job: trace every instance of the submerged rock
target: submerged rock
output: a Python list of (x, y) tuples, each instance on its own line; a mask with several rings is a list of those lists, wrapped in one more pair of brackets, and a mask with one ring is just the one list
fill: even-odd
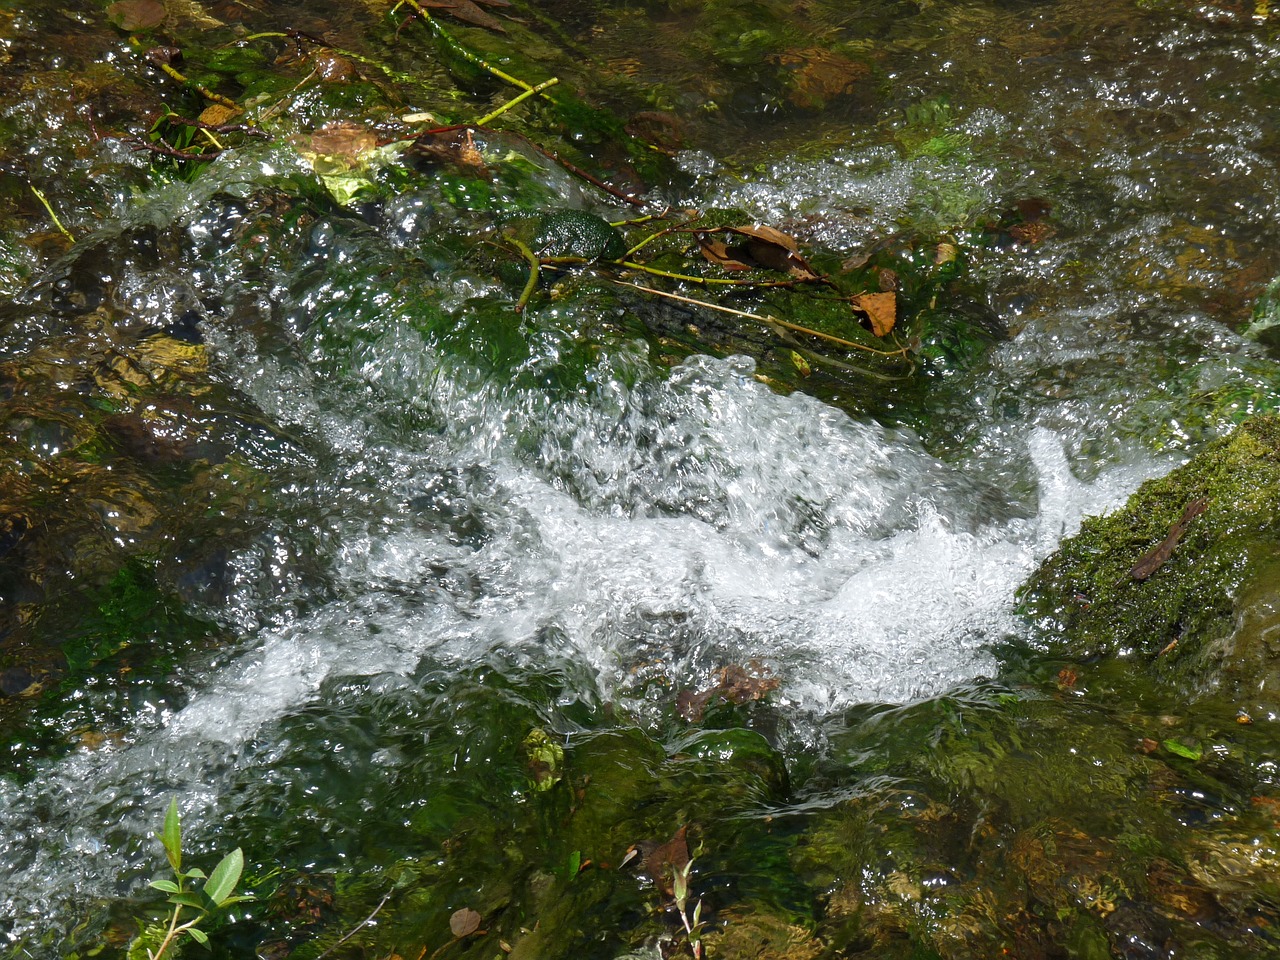
[[(1083, 661), (1124, 655), (1146, 663), (1158, 674), (1186, 678), (1199, 688), (1221, 686), (1274, 701), (1280, 684), (1280, 669), (1273, 636), (1280, 604), (1275, 575), (1280, 566), (1280, 417), (1260, 416), (1244, 423), (1232, 435), (1209, 444), (1202, 452), (1167, 476), (1145, 483), (1119, 513), (1087, 520), (1078, 535), (1065, 541), (1028, 581), (1021, 594), (1024, 609), (1037, 623), (1047, 646)], [(1203, 516), (1190, 517), (1197, 502), (1204, 501)]]

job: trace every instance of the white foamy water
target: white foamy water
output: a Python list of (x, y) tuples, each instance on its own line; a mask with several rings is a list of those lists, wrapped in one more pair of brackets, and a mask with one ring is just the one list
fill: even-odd
[[(1012, 629), (1011, 594), (1029, 571), (1084, 515), (1118, 504), (1155, 463), (1116, 469), (1087, 484), (1072, 476), (1059, 437), (1039, 427), (1008, 439), (1008, 451), (1039, 493), (1032, 504), (1003, 500), (1000, 492), (929, 456), (912, 434), (857, 420), (805, 396), (781, 397), (753, 380), (747, 363), (697, 360), (671, 375), (599, 398), (561, 402), (532, 445), (520, 399), (495, 390), (465, 391), (441, 377), (430, 397), (454, 427), (415, 450), (372, 441), (364, 449), (324, 411), (310, 424), (412, 506), (384, 522), (340, 521), (343, 545), (334, 569), (337, 597), (279, 628), (264, 630), (244, 651), (198, 681), (186, 706), (133, 732), (126, 745), (71, 755), (25, 788), (0, 782), (8, 845), (0, 876), (0, 894), (22, 932), (95, 897), (122, 895), (154, 859), (147, 840), (172, 793), (195, 823), (214, 816), (227, 778), (265, 760), (241, 748), (317, 696), (322, 683), (337, 677), (412, 673), (424, 657), (462, 666), (499, 647), (536, 666), (549, 630), (595, 670), (602, 691), (644, 721), (655, 705), (627, 699), (636, 672), (667, 677), (672, 688), (699, 688), (719, 667), (757, 661), (781, 680), (777, 701), (798, 715), (823, 713), (855, 702), (920, 698), (992, 669), (984, 645)], [(478, 518), (469, 537), (422, 517), (447, 478), (454, 508)], [(301, 397), (294, 410), (320, 409)]]

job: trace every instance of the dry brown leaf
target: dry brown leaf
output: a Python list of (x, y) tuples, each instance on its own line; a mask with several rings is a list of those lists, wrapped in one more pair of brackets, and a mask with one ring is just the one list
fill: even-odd
[(136, 32), (150, 29), (162, 24), (168, 15), (163, 3), (158, 0), (119, 0), (106, 8), (108, 19), (117, 27), (128, 32)]
[(890, 292), (866, 293), (851, 296), (850, 301), (854, 309), (866, 314), (873, 334), (878, 337), (884, 337), (894, 329), (896, 322), (896, 293)]
[(451, 915), (449, 923), (451, 931), (456, 938), (461, 939), (473, 934), (479, 929), (482, 919), (481, 914), (469, 908), (461, 908)]

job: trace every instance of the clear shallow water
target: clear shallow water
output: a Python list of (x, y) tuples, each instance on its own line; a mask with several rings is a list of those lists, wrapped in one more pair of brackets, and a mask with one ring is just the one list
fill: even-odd
[[(154, 860), (147, 837), (174, 792), (197, 831), (220, 822), (233, 791), (246, 803), (295, 762), (279, 725), (326, 704), (327, 691), (347, 677), (394, 685), (417, 675), (426, 661), (447, 673), (498, 658), (511, 676), (569, 662), (577, 672), (563, 696), (614, 702), (642, 726), (657, 729), (678, 688), (703, 688), (726, 665), (757, 662), (780, 682), (775, 698), (790, 719), (783, 739), (797, 749), (816, 743), (822, 717), (857, 703), (916, 700), (995, 669), (985, 646), (1016, 629), (1011, 596), (1024, 577), (1085, 514), (1117, 505), (1138, 482), (1170, 462), (1152, 455), (1077, 479), (1064, 448), (1072, 437), (1033, 424), (992, 435), (978, 471), (940, 461), (906, 428), (888, 429), (799, 394), (782, 397), (754, 380), (749, 360), (694, 360), (662, 377), (647, 373), (582, 396), (559, 397), (482, 382), (432, 362), (432, 350), (389, 306), (378, 333), (340, 379), (266, 356), (224, 319), (204, 321), (224, 376), (302, 440), (310, 455), (286, 467), (308, 477), (294, 490), (324, 552), (302, 562), (286, 528), (228, 561), (237, 574), (221, 617), (245, 631), (241, 642), (189, 676), (171, 705), (140, 704), (119, 742), (58, 761), (25, 786), (4, 786), (9, 852), (4, 883), (18, 936), (95, 898), (122, 894)], [(353, 753), (357, 767), (398, 761), (320, 726), (314, 743)], [(321, 571), (324, 598), (280, 606), (305, 565)], [(307, 336), (323, 339), (350, 321), (338, 304), (313, 317)], [(275, 309), (302, 314), (328, 281), (320, 274)], [(403, 433), (403, 408), (414, 407), (433, 427)], [(643, 371), (642, 355), (624, 349), (610, 363)], [(1017, 484), (1000, 490), (985, 472), (990, 463)], [(322, 778), (308, 787), (322, 795), (331, 788)]]
[[(1254, 405), (1276, 378), (1271, 360), (1231, 332), (1250, 299), (1229, 282), (1246, 270), (1267, 278), (1276, 196), (1264, 95), (1229, 99), (1232, 82), (1275, 69), (1271, 41), (1190, 18), (1127, 42), (1113, 23), (1063, 59), (1057, 38), (991, 90), (981, 80), (1014, 60), (952, 59), (965, 37), (1017, 35), (1016, 19), (958, 7), (949, 30), (894, 63), (913, 102), (945, 85), (956, 104), (912, 136), (895, 106), (818, 158), (786, 161), (748, 175), (704, 173), (693, 201), (742, 208), (835, 247), (856, 248), (927, 212), (937, 227), (959, 230), (1018, 196), (1049, 194), (1058, 210), (1059, 236), (1042, 246), (993, 249), (978, 269), (1014, 338), (974, 365), (939, 377), (929, 417), (882, 420), (757, 383), (749, 361), (694, 359), (671, 371), (654, 369), (641, 345), (613, 344), (590, 364), (585, 382), (567, 388), (556, 373), (587, 308), (567, 306), (520, 333), (532, 345), (524, 362), (499, 377), (428, 330), (424, 299), (464, 319), (500, 290), (488, 279), (414, 258), (439, 224), (409, 202), (374, 224), (308, 222), (260, 258), (243, 242), (251, 217), (223, 194), (281, 174), (280, 156), (215, 165), (204, 182), (116, 211), (125, 233), (153, 227), (169, 240), (179, 265), (129, 260), (110, 239), (78, 262), (111, 277), (114, 316), (156, 327), (192, 310), (218, 382), (250, 412), (233, 433), (237, 459), (264, 492), (252, 536), (228, 545), (217, 598), (201, 607), (233, 637), (227, 646), (192, 654), (163, 691), (146, 690), (112, 719), (111, 740), (44, 763), (28, 783), (0, 783), (5, 858), (0, 867), (0, 910), (15, 941), (69, 931), (98, 900), (133, 894), (158, 861), (151, 836), (173, 794), (203, 846), (223, 848), (243, 834), (273, 837), (281, 862), (324, 870), (384, 868), (376, 830), (414, 821), (409, 779), (448, 789), (449, 775), (484, 765), (483, 715), (468, 719), (454, 676), (499, 690), (534, 678), (554, 690), (538, 707), (541, 722), (572, 743), (587, 742), (585, 714), (610, 710), (653, 737), (665, 736), (677, 690), (710, 688), (724, 666), (754, 663), (778, 681), (771, 738), (795, 764), (824, 748), (823, 723), (858, 704), (916, 702), (997, 670), (989, 645), (1020, 629), (1011, 608), (1015, 587), (1085, 515), (1105, 511)], [(58, 313), (36, 305), (8, 327), (8, 357), (58, 333)], [(910, 155), (923, 136), (955, 134), (952, 156)], [(1219, 82), (1196, 85), (1171, 65), (1192, 56)], [(1090, 61), (1120, 48), (1131, 60), (1095, 70)], [(448, 764), (431, 750), (456, 730)], [(1054, 6), (1031, 20), (1077, 16)]]

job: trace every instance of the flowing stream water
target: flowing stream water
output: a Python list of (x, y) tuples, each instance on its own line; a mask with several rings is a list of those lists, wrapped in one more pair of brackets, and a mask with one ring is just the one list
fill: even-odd
[[(642, 342), (608, 342), (590, 358), (583, 383), (565, 386), (557, 371), (593, 307), (569, 302), (522, 328), (528, 355), (500, 377), (457, 355), (422, 318), (424, 289), (438, 315), (460, 316), (505, 293), (483, 275), (433, 264), (418, 251), (442, 225), (426, 189), (363, 218), (335, 215), (292, 224), (279, 250), (244, 243), (240, 225), (263, 215), (250, 190), (308, 174), (286, 150), (252, 149), (119, 206), (102, 227), (12, 295), (0, 348), (7, 362), (36, 352), (77, 322), (56, 304), (58, 276), (100, 295), (139, 327), (185, 323), (207, 350), (215, 391), (195, 400), (182, 427), (228, 449), (221, 478), (245, 486), (239, 525), (216, 550), (205, 542), (181, 567), (191, 610), (215, 624), (221, 641), (190, 646), (161, 677), (86, 682), (40, 735), (70, 742), (88, 726), (107, 738), (23, 760), (20, 775), (0, 779), (0, 931), (16, 958), (80, 951), (159, 868), (154, 832), (174, 796), (193, 844), (206, 853), (242, 843), (255, 867), (381, 877), (406, 855), (434, 859), (462, 814), (512, 804), (518, 792), (495, 738), (541, 726), (572, 755), (605, 729), (639, 732), (674, 754), (688, 746), (671, 715), (676, 690), (706, 689), (729, 664), (778, 681), (753, 722), (791, 773), (791, 790), (734, 816), (764, 818), (837, 805), (858, 778), (805, 777), (831, 759), (831, 723), (857, 709), (926, 702), (999, 676), (998, 646), (1027, 633), (1014, 611), (1017, 586), (1086, 516), (1118, 508), (1143, 479), (1163, 473), (1274, 395), (1278, 369), (1264, 348), (1238, 335), (1261, 288), (1279, 269), (1274, 93), (1280, 53), (1270, 22), (1229, 8), (1160, 5), (1109, 12), (1070, 4), (946, 4), (914, 34), (880, 38), (895, 98), (852, 122), (835, 111), (815, 121), (822, 150), (745, 168), (703, 150), (682, 154), (692, 204), (743, 208), (764, 222), (789, 224), (809, 242), (853, 250), (899, 223), (933, 217), (944, 230), (1027, 197), (1050, 197), (1059, 234), (1040, 243), (995, 245), (975, 268), (1011, 337), (971, 364), (949, 370), (908, 410), (778, 392), (756, 378), (751, 359), (695, 357), (667, 370)], [(738, 104), (724, 123), (769, 124), (770, 104)], [(738, 152), (777, 155), (787, 124), (767, 143)]]

